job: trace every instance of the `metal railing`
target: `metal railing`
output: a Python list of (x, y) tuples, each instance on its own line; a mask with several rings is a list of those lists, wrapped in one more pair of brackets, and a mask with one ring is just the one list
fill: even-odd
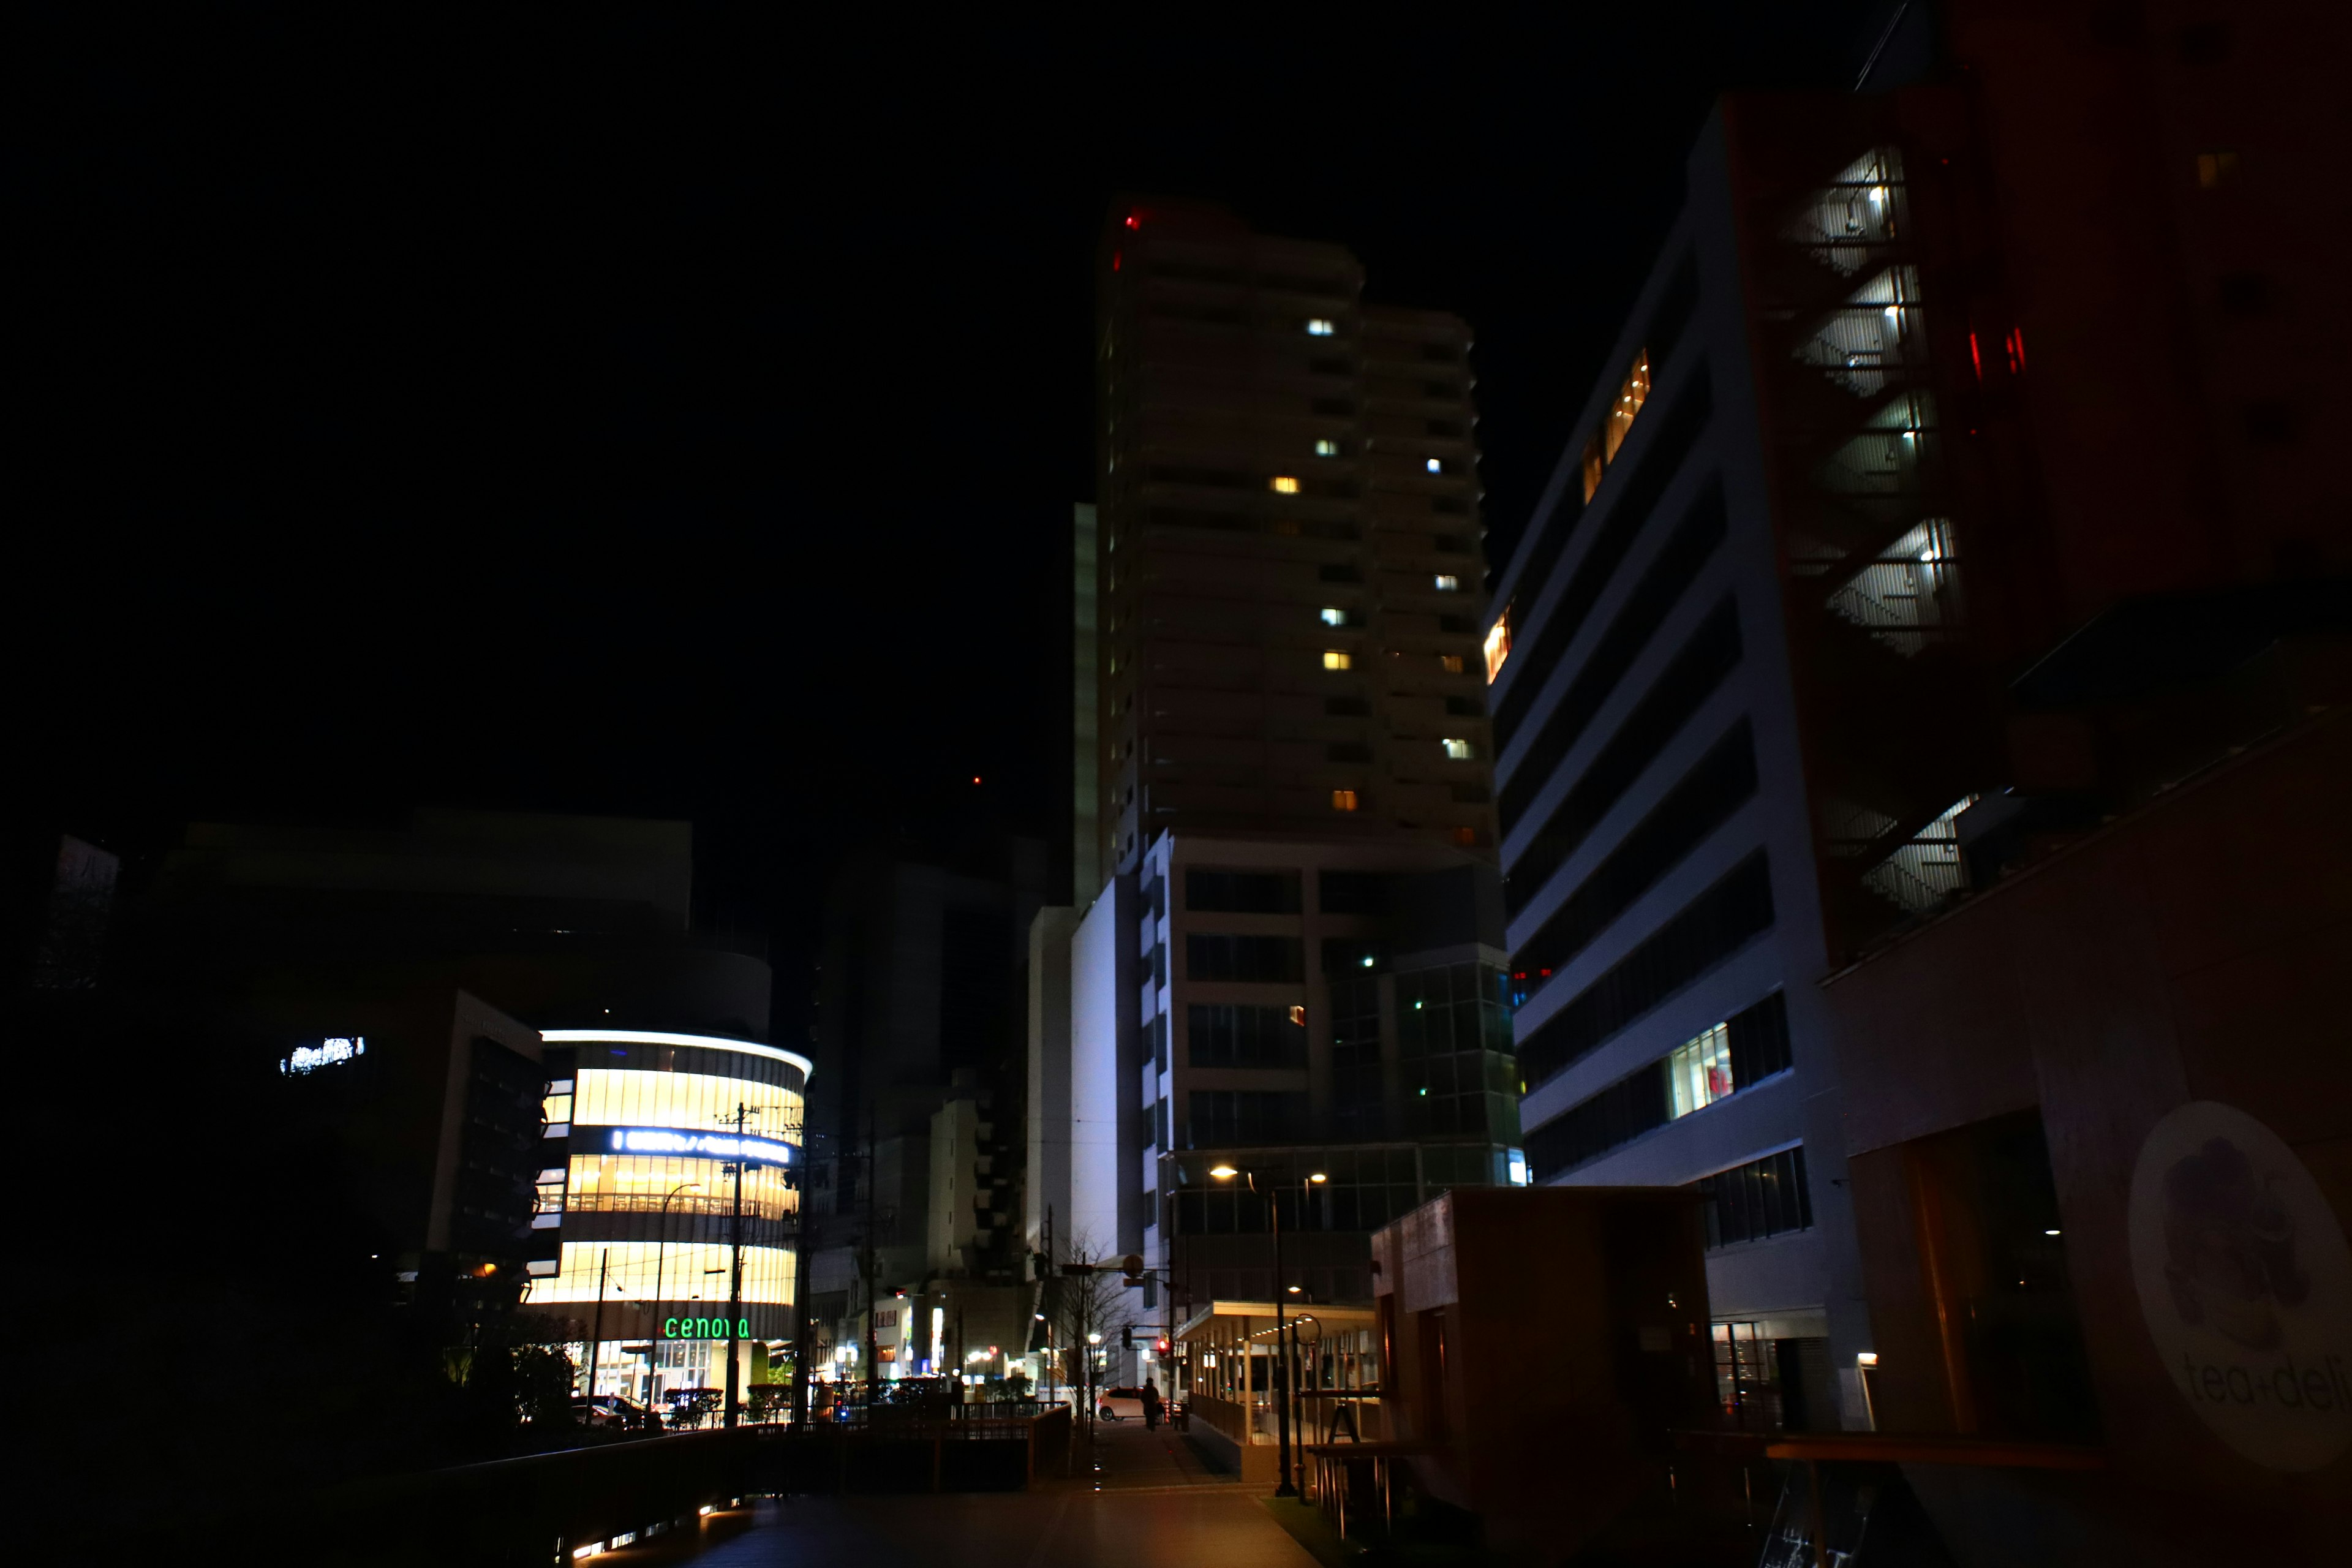
[(1360, 1527), (1376, 1506), (1383, 1534), (1393, 1530), (1397, 1463), (1415, 1450), (1413, 1446), (1396, 1442), (1312, 1444), (1305, 1446), (1309, 1495), (1333, 1530), (1343, 1541), (1349, 1537), (1351, 1519)]
[[(542, 1199), (540, 1212), (627, 1214), (663, 1214), (665, 1199), (663, 1194), (572, 1192), (552, 1202)], [(669, 1216), (696, 1215), (730, 1219), (734, 1211), (731, 1194), (679, 1196), (667, 1208)], [(773, 1222), (796, 1217), (797, 1205), (778, 1202), (764, 1204), (747, 1197), (742, 1207), (743, 1219)]]

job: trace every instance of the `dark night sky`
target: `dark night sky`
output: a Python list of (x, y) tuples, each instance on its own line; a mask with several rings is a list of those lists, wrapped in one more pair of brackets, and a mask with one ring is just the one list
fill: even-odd
[(5, 171), (28, 285), (9, 302), (17, 397), (8, 617), (24, 700), (13, 729), (48, 817), (141, 851), (191, 816), (367, 814), (426, 802), (696, 816), (706, 894), (726, 919), (774, 930), (787, 991), (826, 856), (848, 838), (960, 809), (1052, 826), (1066, 641), (1061, 570), (1068, 504), (1091, 493), (1088, 262), (1095, 225), (1120, 189), (1223, 198), (1259, 228), (1348, 243), (1366, 260), (1372, 298), (1456, 310), (1475, 327), (1492, 549), (1520, 526), (1679, 197), (1681, 161), (1714, 93), (1732, 86), (1850, 84), (1871, 5), (1684, 4), (1440, 11), (1372, 29), (1336, 13), (1125, 33), (1015, 25), (928, 33), (922, 13), (761, 35), (695, 32), (678, 22), (509, 36), (404, 20), (206, 18), (202, 35), (47, 33), (28, 146)]

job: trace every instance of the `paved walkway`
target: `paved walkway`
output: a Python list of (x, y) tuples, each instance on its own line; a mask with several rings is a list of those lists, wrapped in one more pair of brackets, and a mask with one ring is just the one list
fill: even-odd
[[(1315, 1560), (1274, 1521), (1255, 1496), (1236, 1485), (903, 1497), (797, 1497), (761, 1502), (740, 1534), (712, 1531), (709, 1549), (686, 1557), (661, 1552), (661, 1560), (705, 1568), (827, 1568), (839, 1563), (870, 1568), (1316, 1568)], [(636, 1552), (625, 1550), (599, 1560), (623, 1568)]]
[(1126, 1423), (1099, 1426), (1094, 1470), (1017, 1494), (934, 1494), (880, 1497), (794, 1497), (761, 1502), (744, 1517), (711, 1521), (698, 1543), (673, 1540), (655, 1548), (626, 1548), (598, 1561), (625, 1568), (635, 1563), (690, 1564), (690, 1568), (825, 1568), (835, 1564), (882, 1568), (1315, 1568), (1315, 1560), (1268, 1515), (1255, 1490), (1207, 1468), (1182, 1434)]
[(1210, 1470), (1200, 1451), (1185, 1436), (1164, 1426), (1149, 1430), (1139, 1421), (1097, 1423), (1092, 1482), (1098, 1491), (1179, 1486), (1238, 1486), (1237, 1478)]

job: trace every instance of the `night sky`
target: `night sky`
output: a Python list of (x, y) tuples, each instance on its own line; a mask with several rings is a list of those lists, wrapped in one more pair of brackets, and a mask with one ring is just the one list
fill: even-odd
[(1063, 563), (1069, 503), (1090, 497), (1089, 259), (1095, 226), (1120, 191), (1220, 198), (1262, 230), (1347, 243), (1366, 261), (1371, 299), (1458, 310), (1475, 329), (1491, 556), (1522, 524), (1680, 197), (1681, 162), (1714, 94), (1733, 86), (1850, 87), (1874, 5), (1840, 4), (1522, 7), (1269, 18), (1263, 10), (1148, 32), (1013, 24), (942, 32), (921, 9), (748, 33), (696, 32), (675, 18), (600, 27), (549, 11), (541, 31), (497, 34), (447, 16), (357, 22), (342, 8), (204, 22), (201, 33), (91, 32), (78, 8), (50, 8), (26, 147), (5, 170), (15, 257), (9, 587), (18, 767), (46, 819), (148, 858), (190, 816), (363, 819), (420, 803), (695, 816), (710, 918), (774, 932), (782, 1013), (793, 1009), (822, 873), (840, 845), (972, 815), (1059, 834), (1067, 634)]

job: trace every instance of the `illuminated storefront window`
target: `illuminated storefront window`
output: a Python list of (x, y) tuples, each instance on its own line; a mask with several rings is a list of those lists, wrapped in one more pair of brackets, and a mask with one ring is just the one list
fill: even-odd
[(796, 1142), (801, 1110), (801, 1096), (771, 1093), (754, 1082), (701, 1072), (588, 1068), (584, 1064), (576, 1078), (572, 1120), (578, 1126), (644, 1127), (733, 1132), (736, 1106), (742, 1101), (749, 1111), (741, 1131), (750, 1137)]
[[(713, 1239), (658, 1242), (564, 1242), (560, 1272), (551, 1279), (532, 1282), (526, 1306), (538, 1309), (565, 1302), (596, 1302), (601, 1264), (608, 1310), (622, 1304), (659, 1304), (659, 1316), (722, 1314), (730, 1296), (729, 1248), (724, 1239), (727, 1221), (701, 1226)], [(793, 1298), (793, 1255), (787, 1247), (745, 1245), (742, 1302), (747, 1306), (789, 1306)], [(625, 1321), (616, 1314), (612, 1322), (617, 1327)]]

